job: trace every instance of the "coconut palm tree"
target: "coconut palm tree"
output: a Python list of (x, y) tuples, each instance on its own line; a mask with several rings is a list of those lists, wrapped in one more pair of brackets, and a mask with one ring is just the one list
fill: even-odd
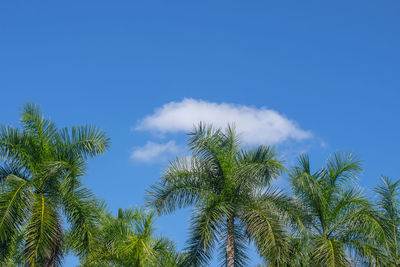
[(292, 169), (289, 175), (292, 186), (296, 195), (303, 203), (308, 210), (309, 221), (307, 237), (310, 243), (306, 246), (311, 262), (310, 266), (348, 266), (362, 264), (380, 265), (384, 260), (372, 233), (382, 235), (384, 227), (382, 223), (379, 223), (378, 216), (365, 195), (355, 182), (362, 168), (360, 160), (352, 153), (335, 153), (328, 160), (326, 166), (314, 172), (311, 171), (309, 159), (306, 155), (300, 156), (297, 166)]
[[(386, 222), (386, 226), (387, 225), (384, 238), (381, 244), (384, 249), (385, 258), (387, 259), (387, 266), (400, 266), (400, 180), (393, 182), (387, 177), (381, 177), (381, 184), (375, 188), (375, 192), (379, 195), (378, 202), (378, 209), (382, 219)], [(380, 239), (379, 237), (376, 239)]]
[(159, 182), (152, 186), (148, 194), (148, 203), (160, 214), (170, 213), (179, 208), (194, 206), (190, 227), (190, 238), (188, 242), (186, 266), (207, 264), (210, 260), (216, 244), (220, 245), (221, 258), (226, 266), (246, 266), (248, 258), (246, 252), (249, 241), (254, 241), (259, 253), (265, 257), (270, 262), (281, 262), (285, 261), (286, 244), (285, 229), (286, 222), (294, 222), (289, 215), (298, 213), (294, 201), (271, 186), (271, 181), (279, 176), (284, 168), (274, 149), (265, 146), (261, 146), (243, 151), (240, 146), (240, 140), (233, 127), (228, 126), (226, 130), (215, 129), (211, 126), (200, 124), (190, 135), (189, 147), (192, 153), (191, 157), (178, 159), (170, 164)]
[(74, 242), (72, 247), (79, 255), (83, 255), (90, 250), (93, 237), (92, 230), (95, 226), (97, 218), (97, 201), (89, 190), (82, 186), (81, 178), (85, 173), (87, 159), (103, 153), (109, 148), (110, 140), (103, 131), (91, 126), (83, 126), (59, 129), (50, 119), (45, 119), (39, 107), (29, 103), (24, 105), (21, 117), (22, 128), (15, 128), (11, 126), (2, 126), (0, 130), (0, 158), (3, 163), (0, 169), (0, 243), (2, 262), (6, 259), (15, 248), (22, 245), (25, 262), (26, 266), (52, 266), (59, 265), (62, 259), (64, 235), (63, 223), (64, 219), (69, 225)]
[(155, 219), (154, 213), (147, 213), (141, 209), (127, 209), (125, 210), (119, 209), (117, 216), (113, 216), (110, 212), (104, 212), (101, 221), (101, 226), (97, 235), (95, 248), (91, 252), (83, 261), (82, 266), (143, 266), (159, 266), (174, 267), (179, 266), (183, 260), (183, 254), (177, 253), (173, 243), (167, 239), (155, 235), (154, 219)]

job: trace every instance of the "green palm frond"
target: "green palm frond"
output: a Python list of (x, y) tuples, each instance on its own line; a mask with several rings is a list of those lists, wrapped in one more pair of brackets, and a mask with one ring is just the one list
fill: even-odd
[(42, 111), (38, 105), (32, 103), (28, 103), (23, 106), (23, 110), (21, 114), (21, 121), (26, 132), (38, 138), (38, 140), (44, 142), (50, 140), (55, 136), (57, 132), (57, 128), (55, 124), (49, 119), (45, 119)]
[(24, 230), (22, 230), (11, 240), (7, 242), (0, 243), (0, 256), (1, 262), (2, 262), (7, 266), (23, 266), (25, 262), (24, 251), (23, 252), (24, 244)]
[(191, 220), (190, 233), (190, 237), (188, 241), (187, 251), (188, 255), (185, 261), (185, 265), (192, 266), (207, 264), (211, 258), (217, 239), (220, 233), (220, 229), (221, 225), (226, 219), (232, 211), (229, 206), (222, 202), (220, 197), (214, 196), (213, 198), (205, 199), (197, 205), (196, 210)]
[(352, 153), (337, 152), (332, 155), (328, 160), (327, 165), (327, 170), (329, 174), (329, 182), (333, 184), (337, 183), (343, 183), (341, 182), (347, 183), (347, 182), (356, 180), (360, 171), (362, 171), (362, 163), (358, 156)]
[(98, 215), (101, 210), (101, 204), (87, 188), (78, 188), (73, 191), (60, 192), (63, 194), (62, 203), (67, 220), (71, 225), (70, 233), (73, 240), (75, 240), (73, 243), (74, 250), (78, 256), (86, 255), (92, 248), (97, 228), (98, 220)]
[(156, 236), (154, 224), (155, 220), (155, 214), (147, 212), (142, 209), (119, 209), (118, 213), (115, 217), (109, 212), (104, 209), (101, 218), (98, 235), (94, 237), (94, 243), (95, 245), (88, 255), (82, 257), (82, 266), (166, 266), (170, 267), (181, 266), (184, 256), (177, 252), (172, 242), (164, 238)]
[[(289, 175), (293, 190), (300, 199), (305, 206), (311, 216), (314, 215), (322, 225), (321, 226), (325, 229), (326, 219), (326, 213), (329, 204), (326, 199), (325, 194), (324, 187), (320, 180), (321, 176), (320, 177), (321, 172), (319, 171), (314, 174), (310, 174), (309, 164), (303, 165), (305, 162), (302, 156), (299, 161), (300, 166), (293, 168)], [(315, 230), (319, 231), (323, 230), (315, 226)], [(312, 217), (309, 218), (313, 221)]]
[(30, 178), (30, 174), (28, 171), (28, 170), (21, 168), (19, 165), (11, 163), (4, 163), (3, 166), (0, 166), (0, 185), (2, 185), (6, 180), (9, 176), (19, 177), (20, 178), (25, 180), (29, 180)]
[(302, 234), (298, 236), (292, 235), (288, 235), (288, 253), (287, 262), (281, 266), (299, 266), (303, 267), (314, 266), (320, 266), (314, 262), (313, 263), (311, 259), (312, 249), (312, 245), (310, 241), (310, 237), (309, 234), (303, 232)]
[(237, 133), (235, 124), (228, 124), (225, 130), (226, 131), (221, 132), (221, 144), (220, 146), (226, 150), (224, 151), (226, 151), (231, 154), (231, 157), (234, 157), (239, 151), (240, 146), (241, 142), (241, 138), (240, 134)]
[(388, 260), (388, 262), (394, 266), (400, 265), (400, 180), (393, 182), (389, 177), (381, 176), (381, 184), (376, 187), (375, 191), (378, 195), (378, 211), (381, 217), (380, 222), (383, 222), (386, 226), (384, 238), (379, 235), (377, 239), (381, 241), (381, 244), (386, 245), (385, 255)]
[(359, 207), (369, 207), (370, 204), (367, 198), (363, 193), (362, 189), (358, 186), (351, 186), (342, 189), (334, 199), (333, 197), (329, 207), (329, 216), (328, 220), (334, 222), (340, 220), (344, 221), (342, 214), (347, 213), (353, 211)]
[(243, 150), (239, 153), (237, 159), (239, 168), (236, 176), (244, 186), (254, 184), (261, 187), (265, 186), (269, 186), (272, 180), (280, 175), (285, 169), (282, 160), (279, 159), (275, 149), (268, 147), (264, 146), (260, 146), (254, 149)]
[(382, 176), (381, 179), (381, 185), (376, 186), (375, 192), (380, 196), (378, 204), (393, 221), (399, 220), (400, 216), (399, 209), (400, 211), (400, 180), (396, 181), (397, 182), (392, 182), (388, 177)]
[(210, 180), (206, 181), (201, 178), (205, 177), (201, 162), (193, 159), (189, 162), (185, 159), (181, 160), (177, 160), (171, 164), (165, 173), (161, 181), (151, 187), (151, 189), (148, 193), (147, 199), (150, 206), (153, 206), (159, 214), (170, 213), (177, 208), (183, 208), (197, 203), (203, 195), (213, 194), (210, 189)]
[(288, 245), (286, 238), (286, 228), (280, 216), (268, 208), (268, 206), (260, 205), (260, 203), (255, 203), (252, 207), (246, 210), (240, 217), (243, 222), (245, 222), (249, 235), (256, 245), (257, 249), (262, 256), (272, 265), (285, 262), (287, 257)]
[(35, 198), (33, 203), (31, 216), (27, 225), (26, 236), (26, 244), (24, 249), (24, 253), (26, 257), (26, 263), (30, 266), (39, 266), (44, 265), (50, 262), (55, 264), (59, 264), (62, 258), (63, 232), (62, 234), (61, 222), (60, 218), (53, 203), (43, 194), (35, 194)]
[(2, 125), (0, 128), (0, 159), (5, 162), (9, 162), (20, 163), (21, 166), (29, 166), (29, 149), (26, 148), (32, 142), (32, 138), (28, 135), (18, 129), (14, 128), (10, 126), (6, 126)]
[(159, 267), (157, 266), (174, 267), (185, 267), (184, 262), (187, 255), (183, 253), (177, 252), (175, 244), (170, 240), (166, 238), (162, 237), (158, 238), (157, 237), (157, 242), (155, 247), (153, 248), (157, 251), (156, 260), (149, 266)]
[(319, 237), (315, 239), (315, 244), (314, 250), (312, 254), (312, 260), (321, 264), (324, 266), (340, 267), (343, 266), (351, 266), (345, 251), (344, 244), (339, 241), (335, 240), (328, 239), (324, 237)]
[(8, 175), (2, 186), (2, 191), (0, 194), (0, 242), (2, 243), (10, 241), (16, 236), (21, 229), (24, 223), (28, 216), (30, 208), (30, 205), (33, 200), (33, 194), (29, 187), (29, 181), (18, 177), (14, 175)]
[(222, 131), (219, 129), (214, 129), (211, 125), (207, 125), (200, 123), (199, 126), (194, 129), (194, 131), (188, 134), (191, 137), (188, 144), (190, 149), (194, 155), (197, 159), (202, 160), (209, 163), (216, 167), (218, 171), (222, 171), (221, 167), (222, 168), (220, 160), (222, 157), (225, 149), (221, 149), (222, 139)]
[(84, 158), (93, 157), (105, 153), (109, 149), (110, 145), (110, 138), (108, 138), (105, 132), (94, 126), (90, 126), (84, 125), (76, 127), (75, 126), (71, 127), (71, 132), (66, 127), (60, 131), (59, 137), (66, 150), (71, 152), (76, 155), (79, 155)]
[(299, 200), (285, 194), (280, 190), (274, 187), (270, 187), (263, 191), (258, 197), (254, 197), (254, 202), (256, 206), (263, 207), (280, 216), (280, 220), (285, 222), (285, 224), (295, 231), (303, 231), (309, 223), (311, 223), (307, 209), (307, 207)]

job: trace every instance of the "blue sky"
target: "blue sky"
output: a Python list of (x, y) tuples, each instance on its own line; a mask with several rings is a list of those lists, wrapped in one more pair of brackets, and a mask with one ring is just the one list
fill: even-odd
[[(308, 152), (315, 168), (320, 166), (329, 153), (339, 150), (354, 151), (364, 160), (365, 170), (360, 180), (361, 185), (369, 189), (377, 183), (380, 173), (400, 179), (399, 161), (400, 113), (400, 1), (144, 1), (30, 1), (1, 1), (0, 6), (0, 124), (17, 124), (19, 109), (24, 102), (31, 101), (41, 105), (45, 113), (61, 125), (94, 124), (104, 129), (112, 139), (112, 149), (108, 154), (90, 161), (86, 184), (100, 197), (106, 200), (112, 210), (142, 204), (145, 190), (158, 179), (168, 160), (185, 153), (185, 129), (199, 118), (223, 124), (225, 118), (238, 118), (241, 130), (247, 131), (246, 144), (275, 143), (290, 165), (298, 152)], [(158, 219), (159, 231), (169, 236), (183, 248), (187, 228), (188, 210)], [(69, 259), (68, 265), (73, 267), (74, 261)], [(286, 186), (284, 177), (280, 184)]]

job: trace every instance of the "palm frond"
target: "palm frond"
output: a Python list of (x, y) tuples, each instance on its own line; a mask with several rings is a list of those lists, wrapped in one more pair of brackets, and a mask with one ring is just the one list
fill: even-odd
[(182, 160), (177, 160), (170, 164), (161, 181), (152, 186), (151, 187), (150, 191), (147, 191), (147, 203), (154, 208), (160, 214), (170, 213), (177, 208), (183, 208), (197, 203), (203, 195), (214, 194), (210, 189), (211, 180), (207, 180), (203, 179), (210, 173), (207, 168), (202, 168), (200, 162), (194, 159), (189, 162), (184, 159)]
[(23, 266), (25, 262), (24, 253), (23, 254), (24, 238), (24, 228), (22, 231), (18, 232), (16, 236), (15, 235), (13, 239), (6, 242), (0, 242), (0, 261), (4, 263), (6, 267), (7, 266)]
[(304, 267), (311, 266), (320, 266), (312, 262), (311, 259), (312, 248), (310, 235), (304, 232), (302, 232), (300, 236), (292, 235), (288, 234), (288, 259), (286, 263), (281, 266), (300, 266)]
[(172, 241), (164, 237), (160, 237), (162, 238), (157, 238), (157, 242), (155, 247), (154, 248), (157, 252), (156, 258), (155, 262), (150, 265), (156, 267), (160, 266), (171, 267), (184, 267), (184, 262), (185, 258), (187, 255), (183, 253), (177, 252), (175, 245)]
[(256, 206), (261, 206), (280, 216), (280, 220), (284, 222), (289, 227), (293, 230), (297, 230), (301, 231), (305, 230), (306, 226), (311, 222), (309, 217), (309, 212), (303, 203), (297, 199), (291, 196), (286, 195), (282, 191), (274, 187), (270, 187), (256, 197), (253, 197), (253, 200)]
[(299, 197), (306, 206), (310, 213), (317, 216), (322, 225), (321, 225), (324, 230), (326, 228), (327, 212), (329, 205), (328, 199), (327, 199), (324, 185), (321, 181), (322, 172), (318, 171), (311, 175), (308, 160), (304, 155), (299, 158), (299, 166), (293, 168), (289, 174), (290, 181), (292, 188), (295, 193), (297, 197)]
[(388, 177), (382, 176), (381, 179), (381, 185), (379, 185), (375, 188), (375, 192), (379, 195), (379, 206), (384, 210), (386, 214), (391, 220), (395, 221), (399, 219), (400, 213), (399, 215), (400, 207), (400, 180), (396, 181), (397, 182), (392, 182)]
[(323, 237), (315, 238), (314, 249), (312, 256), (312, 260), (324, 266), (331, 266), (335, 267), (344, 266), (349, 266), (350, 264), (347, 258), (346, 253), (344, 246), (340, 241), (328, 239)]
[(26, 242), (24, 252), (27, 264), (33, 266), (44, 265), (50, 262), (56, 265), (61, 262), (63, 255), (62, 247), (63, 243), (63, 237), (60, 218), (55, 206), (47, 199), (45, 195), (40, 193), (35, 195), (35, 197), (32, 208), (32, 214), (27, 225), (26, 236)]
[(72, 247), (78, 256), (85, 256), (92, 248), (93, 239), (95, 239), (95, 234), (97, 229), (98, 215), (101, 211), (101, 204), (87, 188), (81, 187), (71, 191), (62, 192), (63, 196), (62, 201), (62, 205), (68, 222), (71, 223), (71, 230)]
[(45, 119), (42, 111), (38, 105), (31, 103), (27, 103), (23, 106), (23, 110), (21, 114), (21, 121), (25, 130), (29, 133), (37, 137), (42, 141), (47, 141), (51, 139), (55, 136), (57, 132), (57, 128), (55, 124), (49, 119)]
[(70, 133), (67, 128), (62, 129), (59, 135), (61, 142), (65, 147), (66, 150), (73, 154), (82, 156), (84, 158), (93, 157), (105, 153), (109, 149), (111, 142), (104, 131), (94, 126), (83, 125), (83, 126), (74, 127), (76, 126), (71, 127)]
[(221, 170), (222, 167), (219, 160), (223, 159), (224, 150), (222, 148), (223, 138), (223, 134), (221, 129), (215, 129), (210, 125), (201, 123), (196, 127), (195, 127), (194, 131), (188, 134), (191, 137), (189, 141), (189, 147), (193, 154), (196, 158), (201, 159), (207, 162), (211, 163), (216, 166)]
[(235, 124), (228, 124), (227, 126), (223, 132), (221, 130), (220, 135), (220, 142), (219, 146), (226, 152), (230, 154), (230, 158), (234, 158), (235, 156), (239, 151), (241, 143), (241, 138), (240, 134), (237, 133)]
[(243, 184), (251, 186), (253, 184), (257, 186), (269, 186), (271, 181), (279, 176), (285, 169), (283, 165), (283, 161), (277, 156), (276, 150), (270, 147), (260, 146), (254, 149), (242, 150), (238, 157), (238, 167), (237, 176)]
[(11, 175), (18, 177), (22, 179), (27, 180), (30, 178), (30, 174), (28, 170), (20, 167), (20, 166), (11, 162), (10, 163), (6, 163), (2, 166), (0, 166), (0, 185)]
[(95, 245), (88, 255), (82, 258), (82, 266), (166, 266), (170, 267), (181, 266), (182, 256), (177, 253), (172, 242), (166, 239), (155, 236), (155, 214), (141, 209), (131, 209), (119, 209), (116, 217), (107, 211), (103, 211), (100, 226), (100, 230), (95, 238)]
[(341, 220), (342, 218), (341, 214), (343, 214), (346, 212), (354, 210), (356, 208), (369, 207), (369, 201), (364, 193), (363, 195), (363, 190), (359, 186), (353, 185), (347, 188), (343, 188), (332, 201), (330, 208), (329, 216), (330, 216), (329, 220), (334, 221)]
[(272, 211), (267, 207), (258, 202), (254, 202), (252, 206), (243, 211), (243, 214), (240, 215), (240, 219), (246, 224), (247, 229), (246, 229), (250, 237), (255, 243), (258, 251), (270, 264), (284, 263), (287, 259), (288, 245), (285, 232), (285, 226), (279, 215)]
[(28, 216), (30, 205), (33, 199), (32, 193), (30, 187), (29, 181), (23, 179), (11, 174), (12, 175), (8, 175), (2, 186), (2, 191), (0, 194), (0, 242), (2, 243), (7, 242), (11, 240), (17, 235)]
[(190, 236), (186, 251), (188, 255), (185, 260), (185, 266), (195, 266), (207, 264), (211, 258), (217, 239), (219, 235), (220, 228), (223, 222), (231, 212), (230, 208), (226, 206), (226, 203), (223, 203), (219, 197), (215, 195), (215, 197), (203, 201), (202, 205), (198, 205), (195, 213), (191, 219)]
[(400, 197), (400, 180), (393, 182), (387, 177), (381, 176), (381, 184), (376, 187), (375, 191), (378, 195), (378, 210), (381, 217), (381, 221), (386, 222), (387, 227), (385, 233), (385, 242), (387, 247), (386, 256), (393, 265), (400, 265)]
[(26, 134), (17, 129), (10, 126), (0, 126), (0, 159), (6, 162), (20, 163), (21, 166), (29, 166), (29, 154), (26, 148), (30, 142), (32, 142), (31, 138)]
[(331, 184), (340, 183), (357, 180), (359, 173), (363, 170), (362, 163), (358, 156), (352, 153), (336, 152), (328, 159), (327, 166), (327, 170), (329, 174), (329, 181)]

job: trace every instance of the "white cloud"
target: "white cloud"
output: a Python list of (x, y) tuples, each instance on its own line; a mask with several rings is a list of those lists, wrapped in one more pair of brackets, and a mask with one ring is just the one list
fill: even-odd
[(177, 145), (176, 145), (175, 141), (170, 141), (166, 143), (158, 143), (150, 142), (151, 141), (147, 142), (145, 146), (137, 148), (133, 151), (131, 155), (131, 159), (145, 162), (149, 162), (155, 158), (160, 158), (167, 157), (167, 155), (179, 153), (182, 149)]
[[(187, 98), (180, 102), (171, 102), (164, 105), (155, 111), (152, 115), (148, 116), (141, 120), (135, 129), (138, 130), (147, 130), (159, 133), (170, 133), (187, 132), (200, 122), (210, 123), (219, 128), (225, 128), (228, 123), (234, 123), (238, 132), (242, 134), (242, 138), (243, 142), (250, 145), (263, 144), (277, 144), (291, 139), (296, 140), (301, 140), (311, 138), (312, 136), (311, 132), (303, 130), (298, 127), (296, 123), (275, 111), (264, 107), (258, 108), (242, 105), (238, 105), (226, 103), (216, 103)], [(155, 154), (155, 152), (139, 152), (148, 157), (146, 153), (151, 153)]]

